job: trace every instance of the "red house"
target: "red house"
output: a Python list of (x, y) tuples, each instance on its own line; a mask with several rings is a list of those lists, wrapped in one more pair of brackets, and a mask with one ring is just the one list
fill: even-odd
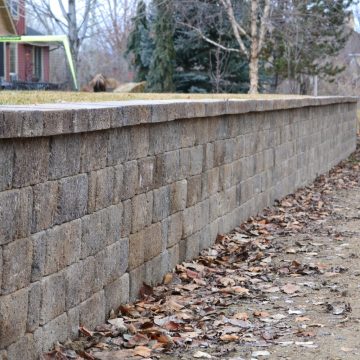
[[(15, 81), (24, 82), (49, 82), (49, 47), (47, 44), (35, 43), (4, 43), (0, 42), (0, 81), (11, 82)], [(42, 34), (26, 25), (25, 0), (0, 0), (0, 35), (42, 35)]]

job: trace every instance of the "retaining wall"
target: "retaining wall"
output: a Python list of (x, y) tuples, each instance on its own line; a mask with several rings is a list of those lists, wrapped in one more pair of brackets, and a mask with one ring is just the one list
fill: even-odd
[(90, 328), (104, 321), (110, 310), (136, 297), (143, 281), (152, 285), (161, 280), (163, 275), (181, 261), (195, 257), (200, 251), (213, 243), (218, 233), (225, 233), (279, 198), (306, 184), (346, 157), (356, 148), (356, 98), (326, 98), (299, 98), (281, 100), (209, 101), (172, 101), (88, 104), (66, 104), (31, 106), (1, 106), (0, 114), (0, 359), (7, 354), (9, 359), (33, 359), (59, 341), (76, 336), (79, 323)]

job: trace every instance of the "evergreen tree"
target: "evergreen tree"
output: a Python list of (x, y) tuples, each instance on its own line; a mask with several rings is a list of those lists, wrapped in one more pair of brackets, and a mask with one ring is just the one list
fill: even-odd
[(147, 87), (150, 92), (172, 92), (174, 89), (173, 79), (175, 59), (175, 55), (173, 39), (174, 33), (173, 19), (172, 4), (172, 0), (154, 0), (153, 3), (156, 15), (155, 18), (155, 22), (153, 26), (154, 30), (154, 50), (147, 78)]
[(272, 66), (269, 70), (273, 73), (274, 81), (274, 90), (281, 79), (288, 79), (293, 85), (292, 91), (307, 94), (309, 77), (317, 75), (331, 81), (335, 75), (344, 69), (332, 64), (331, 57), (336, 56), (340, 50), (344, 47), (349, 35), (345, 25), (348, 21), (352, 0), (279, 0), (274, 3), (273, 13), (273, 28), (272, 35), (266, 49), (266, 56), (272, 59)]
[(190, 28), (184, 24), (190, 19), (194, 26), (199, 27), (205, 36), (217, 43), (221, 43), (230, 48), (236, 46), (234, 39), (229, 32), (229, 23), (223, 8), (218, 6), (217, 1), (195, 2), (187, 3), (182, 0), (175, 0), (177, 25), (174, 39), (176, 55), (176, 72), (174, 78), (177, 92), (202, 93), (247, 92), (249, 88), (248, 66), (246, 58), (238, 53), (232, 52), (232, 53), (214, 46), (203, 40), (196, 29)]
[(146, 5), (144, 1), (140, 0), (137, 7), (136, 15), (133, 20), (134, 22), (134, 27), (129, 36), (127, 47), (127, 53), (133, 54), (133, 63), (135, 67), (135, 81), (145, 81), (148, 73), (152, 56), (153, 49), (153, 45), (150, 37), (148, 19), (147, 21)]

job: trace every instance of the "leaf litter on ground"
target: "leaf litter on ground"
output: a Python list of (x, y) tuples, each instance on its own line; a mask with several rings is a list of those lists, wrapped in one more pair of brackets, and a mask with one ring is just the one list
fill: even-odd
[[(265, 209), (262, 214), (252, 217), (229, 234), (219, 234), (213, 247), (204, 251), (195, 260), (177, 265), (173, 272), (165, 275), (163, 283), (154, 288), (144, 283), (140, 291), (141, 300), (131, 304), (125, 304), (112, 311), (108, 321), (92, 330), (80, 327), (80, 339), (57, 345), (54, 350), (43, 355), (43, 360), (89, 359), (93, 360), (122, 359), (158, 359), (163, 354), (178, 354), (193, 349), (193, 358), (216, 358), (220, 354), (227, 355), (234, 351), (230, 344), (250, 344), (257, 347), (279, 346), (284, 347), (292, 346), (313, 349), (317, 348), (315, 331), (307, 329), (322, 328), (322, 324), (312, 324), (311, 316), (307, 315), (306, 306), (318, 306), (325, 315), (347, 316), (351, 311), (351, 304), (345, 301), (329, 302), (311, 298), (311, 292), (325, 288), (336, 293), (338, 285), (329, 281), (332, 277), (347, 271), (347, 267), (332, 267), (322, 259), (316, 260), (319, 251), (324, 248), (322, 243), (313, 243), (310, 235), (303, 231), (311, 224), (318, 233), (340, 243), (348, 235), (328, 230), (323, 235), (321, 225), (326, 218), (336, 213), (331, 203), (332, 197), (337, 191), (357, 187), (360, 183), (360, 150), (358, 146), (357, 152), (348, 160), (341, 163), (326, 175), (319, 176), (314, 183), (276, 202), (273, 207)], [(252, 351), (254, 357), (270, 357), (270, 352), (266, 350)], [(289, 245), (287, 238), (304, 233), (302, 240)], [(299, 297), (306, 299), (300, 308), (293, 308), (292, 303)], [(298, 341), (299, 337), (312, 340)], [(278, 259), (280, 253), (286, 258)], [(312, 277), (311, 281), (305, 280), (308, 276)], [(222, 344), (220, 350), (215, 344)]]

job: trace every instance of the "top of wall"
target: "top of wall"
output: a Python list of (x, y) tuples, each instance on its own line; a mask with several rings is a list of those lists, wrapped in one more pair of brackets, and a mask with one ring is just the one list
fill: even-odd
[(299, 97), (279, 99), (239, 100), (235, 99), (223, 100), (193, 100), (119, 101), (96, 103), (72, 103), (29, 105), (6, 105), (0, 106), (0, 138), (34, 137), (76, 133), (114, 128), (139, 124), (165, 122), (180, 119), (196, 118), (267, 111), (279, 110), (344, 103), (357, 103), (358, 97), (333, 97)]

